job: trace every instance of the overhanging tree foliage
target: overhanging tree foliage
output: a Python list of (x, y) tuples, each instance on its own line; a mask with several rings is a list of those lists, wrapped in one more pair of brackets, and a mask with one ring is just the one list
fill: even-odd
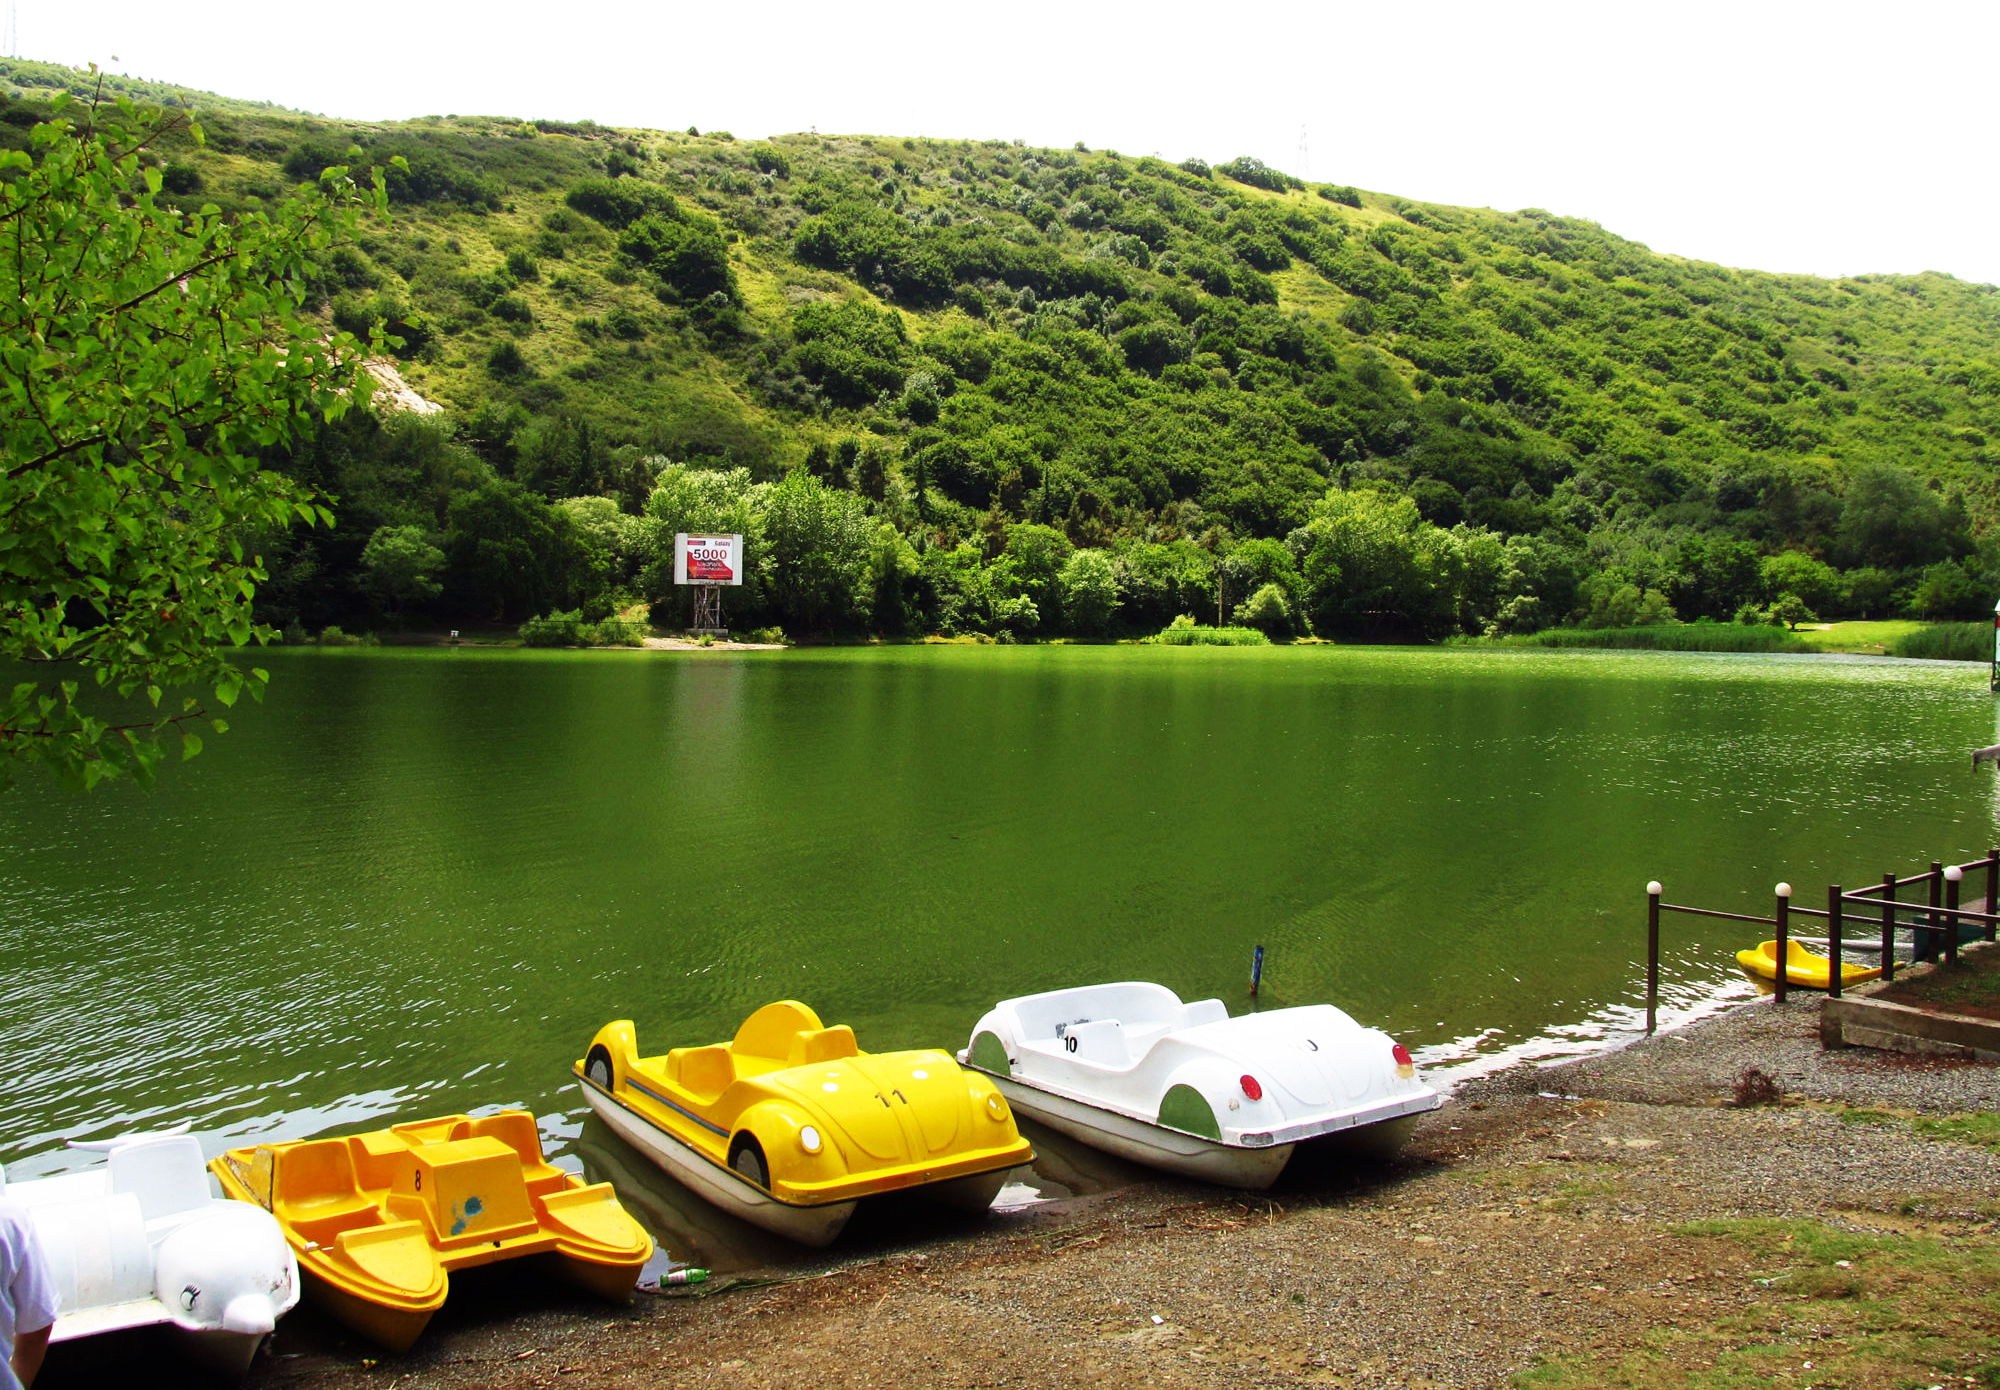
[(269, 634), (252, 620), (252, 598), (265, 570), (239, 537), (332, 518), (307, 487), (258, 466), (257, 452), (293, 438), (317, 419), (339, 417), (365, 387), (358, 369), (366, 348), (349, 334), (327, 334), (303, 312), (313, 262), (348, 231), (365, 194), (337, 167), (318, 186), (236, 218), (162, 205), (157, 149), (202, 138), (182, 117), (144, 117), (129, 103), (64, 103), (33, 132), (29, 150), (0, 153), (0, 604), (0, 654), (29, 672), (0, 703), (0, 782), (34, 762), (81, 786), (123, 773), (148, 782), (163, 752), (162, 735), (177, 731), (184, 757), (200, 751), (199, 727), (226, 728), (204, 700), (228, 708), (245, 689), (260, 697), (267, 673), (239, 666), (236, 650)]

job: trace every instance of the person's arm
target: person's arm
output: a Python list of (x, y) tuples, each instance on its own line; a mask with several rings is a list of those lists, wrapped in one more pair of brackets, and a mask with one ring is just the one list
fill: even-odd
[(31, 1387), (43, 1361), (52, 1329), (52, 1324), (31, 1332), (17, 1334), (12, 1361), (14, 1372), (25, 1390)]

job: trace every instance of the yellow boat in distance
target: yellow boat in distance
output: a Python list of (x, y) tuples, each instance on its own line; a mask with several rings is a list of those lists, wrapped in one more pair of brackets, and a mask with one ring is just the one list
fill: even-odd
[(449, 1270), (535, 1255), (547, 1255), (564, 1278), (608, 1299), (628, 1301), (653, 1247), (650, 1237), (622, 1207), (608, 1183), (590, 1185), (544, 1161), (534, 1116), (518, 1109), (478, 1118), (455, 1115), (351, 1135), (231, 1149), (209, 1163), (226, 1196), (260, 1206), (277, 1218), (305, 1276), (305, 1291), (341, 1321), (393, 1352), (408, 1350), (446, 1299)]
[[(1787, 940), (1786, 980), (1791, 985), (1824, 990), (1829, 986), (1829, 957), (1810, 951), (1794, 940)], [(1739, 965), (1752, 974), (1768, 980), (1776, 980), (1776, 941), (1761, 942), (1758, 947), (1739, 951), (1736, 956)], [(1841, 980), (1843, 987), (1881, 977), (1881, 969), (1842, 963)]]
[(851, 1027), (823, 1025), (812, 1009), (796, 1001), (778, 1001), (756, 1010), (728, 1043), (676, 1048), (661, 1056), (641, 1058), (632, 1021), (616, 1021), (599, 1030), (574, 1070), (587, 1103), (622, 1137), (704, 1198), (753, 1223), (805, 1244), (831, 1243), (863, 1198), (904, 1189), (962, 1208), (983, 1212), (997, 1194), (1009, 1170), (1034, 1158), (1005, 1100), (991, 1081), (938, 1050), (869, 1054), (859, 1050)]

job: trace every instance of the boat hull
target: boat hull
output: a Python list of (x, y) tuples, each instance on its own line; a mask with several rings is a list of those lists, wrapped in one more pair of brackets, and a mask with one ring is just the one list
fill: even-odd
[(1080, 1141), (1137, 1163), (1223, 1186), (1259, 1191), (1270, 1186), (1284, 1169), (1296, 1146), (1288, 1144), (1254, 1148), (1228, 1145), (1139, 1120), (988, 1073), (1016, 1111)]
[(322, 1275), (302, 1260), (304, 1291), (307, 1299), (337, 1320), (392, 1353), (403, 1354), (414, 1345), (443, 1301), (442, 1294), (427, 1306), (400, 1305), (363, 1296)]
[[(1789, 946), (1785, 977), (1789, 986), (1827, 991), (1830, 983), (1831, 963), (1828, 957), (1806, 950), (1793, 941)], [(1767, 981), (1775, 981), (1777, 977), (1775, 941), (1767, 941), (1754, 948), (1739, 951), (1736, 956), (1739, 967), (1749, 974)], [(1842, 988), (1880, 978), (1883, 972), (1879, 967), (1865, 967), (1843, 962), (1841, 966)]]
[(259, 1349), (269, 1334), (247, 1334), (218, 1329), (190, 1329), (175, 1326), (175, 1337), (190, 1359), (231, 1381), (239, 1380), (247, 1375)]
[(587, 1080), (579, 1080), (579, 1088), (593, 1112), (625, 1140), (682, 1183), (718, 1207), (764, 1229), (811, 1247), (826, 1247), (840, 1234), (858, 1205), (852, 1200), (816, 1206), (799, 1206), (780, 1202), (762, 1189), (717, 1164)]

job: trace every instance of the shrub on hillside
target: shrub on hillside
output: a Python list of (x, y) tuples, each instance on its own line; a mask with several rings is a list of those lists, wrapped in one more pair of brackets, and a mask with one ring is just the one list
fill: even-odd
[(677, 201), (662, 187), (632, 179), (593, 178), (584, 180), (571, 187), (564, 199), (569, 207), (615, 229), (622, 229), (650, 214), (676, 220), (681, 216)]
[(620, 253), (655, 273), (686, 300), (695, 301), (716, 293), (732, 301), (736, 294), (735, 278), (720, 227), (708, 218), (679, 222), (657, 214), (646, 214), (623, 230), (617, 243)]
[(1317, 191), (1319, 197), (1331, 202), (1357, 208), (1361, 207), (1360, 191), (1350, 186), (1339, 186), (1329, 185), (1320, 187)]
[(1305, 187), (1302, 180), (1266, 165), (1261, 160), (1245, 155), (1218, 166), (1216, 171), (1239, 182), (1270, 191), (1280, 193)]
[(518, 346), (510, 339), (502, 339), (493, 346), (486, 358), (486, 366), (489, 373), (500, 378), (518, 377), (527, 374), (528, 365)]

